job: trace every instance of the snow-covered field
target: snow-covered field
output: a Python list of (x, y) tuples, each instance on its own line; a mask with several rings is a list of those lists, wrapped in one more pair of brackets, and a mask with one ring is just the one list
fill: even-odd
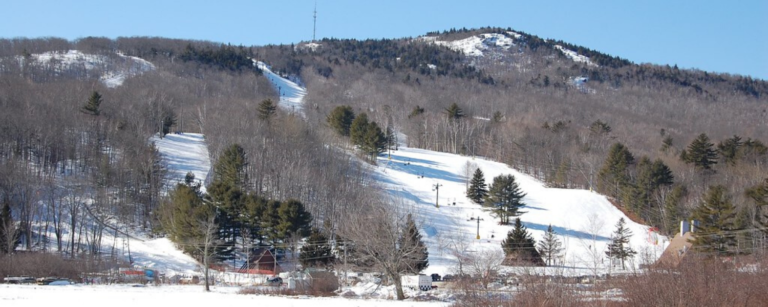
[[(469, 37), (464, 39), (452, 41), (440, 41), (433, 37), (421, 37), (420, 39), (431, 42), (438, 45), (445, 46), (452, 50), (460, 52), (467, 56), (483, 57), (484, 51), (492, 47), (497, 47), (507, 49), (515, 45), (513, 39), (502, 34), (494, 33), (489, 33), (487, 34), (481, 34)], [(511, 32), (509, 34), (517, 38), (519, 34)]]
[(127, 285), (95, 286), (91, 285), (47, 286), (23, 285), (11, 285), (1, 284), (0, 289), (0, 306), (6, 307), (27, 306), (93, 306), (98, 305), (119, 307), (126, 306), (235, 306), (255, 306), (306, 307), (329, 306), (342, 307), (365, 306), (405, 307), (410, 306), (447, 306), (447, 303), (431, 302), (398, 301), (374, 299), (363, 300), (338, 297), (324, 298), (301, 296), (285, 297), (261, 295), (245, 295), (237, 294), (239, 287), (213, 287), (210, 293), (203, 292), (202, 286), (162, 286), (134, 287)]

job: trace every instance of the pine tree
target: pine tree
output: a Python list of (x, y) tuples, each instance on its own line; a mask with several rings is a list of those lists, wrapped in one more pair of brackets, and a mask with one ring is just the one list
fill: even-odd
[(513, 175), (501, 175), (494, 178), (493, 182), (490, 187), (485, 201), (485, 205), (494, 207), (495, 214), (500, 218), (500, 224), (509, 224), (509, 218), (518, 216), (524, 213), (518, 210), (525, 205), (522, 200), (526, 195), (519, 186)]
[(467, 191), (467, 197), (474, 202), (478, 204), (482, 204), (488, 194), (487, 186), (485, 182), (484, 175), (481, 169), (477, 168), (474, 173), (472, 178), (470, 182), (470, 185)]
[(591, 124), (590, 127), (590, 133), (595, 136), (601, 136), (609, 134), (612, 130), (610, 126), (606, 123), (601, 121), (602, 120), (597, 120)]
[(735, 206), (731, 203), (730, 196), (724, 186), (719, 185), (717, 186), (711, 186), (704, 197), (701, 204), (693, 211), (693, 217), (699, 224), (696, 230), (693, 234), (694, 238), (692, 241), (695, 249), (704, 252), (713, 253), (717, 255), (730, 255), (734, 253), (733, 247), (737, 244), (734, 236), (733, 231), (737, 230), (736, 225), (736, 215)]
[(279, 238), (282, 239), (286, 238), (293, 234), (297, 234), (302, 237), (308, 236), (310, 232), (310, 225), (312, 221), (312, 215), (306, 210), (304, 205), (299, 201), (292, 198), (281, 203), (277, 210), (279, 221), (277, 225), (277, 233)]
[(247, 176), (245, 172), (245, 168), (247, 164), (245, 150), (238, 144), (232, 144), (220, 156), (214, 168), (214, 182), (220, 182), (226, 185), (237, 187), (241, 187), (247, 182)]
[(368, 131), (368, 127), (369, 123), (368, 118), (366, 113), (362, 113), (357, 116), (353, 120), (349, 131), (350, 139), (353, 145), (359, 146), (363, 146), (365, 143), (366, 135)]
[(164, 136), (171, 132), (171, 127), (175, 126), (177, 122), (176, 116), (173, 114), (169, 114), (165, 116), (164, 115), (162, 122), (162, 130), (163, 136)]
[(6, 199), (0, 212), (0, 255), (5, 254), (13, 253), (20, 242), (20, 233), (13, 220), (9, 201)]
[(502, 241), (501, 246), (505, 254), (505, 263), (508, 265), (519, 265), (523, 264), (544, 265), (544, 263), (539, 253), (536, 248), (536, 243), (519, 218), (515, 218), (515, 228), (507, 233), (507, 238)]
[(417, 226), (410, 213), (407, 217), (405, 225), (398, 243), (399, 248), (407, 251), (406, 256), (408, 261), (404, 261), (406, 266), (404, 270), (410, 274), (418, 274), (424, 270), (429, 266), (428, 259), (428, 250), (424, 242)]
[(377, 155), (385, 151), (387, 145), (387, 141), (386, 137), (379, 127), (376, 122), (372, 122), (367, 125), (366, 130), (364, 137), (363, 144), (361, 144), (361, 150), (373, 161), (375, 161)]
[(100, 105), (102, 102), (102, 97), (97, 91), (93, 91), (86, 104), (82, 107), (82, 111), (89, 114), (96, 115), (98, 116), (100, 113)]
[(620, 143), (615, 143), (610, 149), (607, 157), (601, 169), (598, 174), (598, 190), (604, 193), (615, 198), (620, 197), (623, 187), (630, 183), (629, 170), (630, 166), (634, 163), (634, 157), (624, 145)]
[(353, 121), (355, 117), (353, 110), (350, 106), (338, 106), (333, 109), (326, 119), (327, 122), (332, 129), (342, 136), (350, 136), (350, 128)]
[(722, 157), (725, 163), (731, 165), (735, 165), (738, 160), (739, 151), (743, 144), (741, 137), (735, 135), (731, 138), (729, 138), (721, 142), (717, 146), (719, 155)]
[(758, 218), (758, 223), (763, 229), (764, 232), (768, 233), (768, 177), (763, 182), (747, 189), (744, 194), (756, 205), (758, 212), (764, 212)]
[(463, 111), (456, 103), (452, 103), (449, 107), (445, 109), (447, 115), (450, 121), (451, 120), (457, 120), (461, 119), (464, 115)]
[(631, 230), (625, 227), (625, 221), (623, 217), (619, 219), (616, 225), (616, 229), (613, 234), (611, 242), (608, 246), (608, 249), (605, 254), (611, 259), (618, 259), (621, 261), (622, 269), (626, 269), (625, 262), (628, 259), (633, 257), (636, 253), (629, 244), (632, 234)]
[(335, 258), (333, 254), (328, 238), (315, 228), (313, 228), (306, 242), (300, 251), (299, 258), (300, 263), (306, 268), (309, 267), (323, 267), (334, 262)]
[(258, 109), (257, 110), (258, 114), (258, 118), (262, 120), (269, 121), (276, 112), (277, 107), (275, 103), (270, 99), (265, 99), (258, 105)]
[(558, 238), (557, 239), (556, 233), (550, 224), (547, 229), (546, 233), (542, 239), (538, 244), (538, 250), (545, 260), (547, 265), (551, 265), (556, 258), (560, 256), (560, 254), (563, 249), (562, 244)]
[(692, 142), (681, 154), (681, 159), (688, 164), (693, 164), (697, 169), (704, 170), (710, 170), (713, 165), (717, 163), (717, 153), (714, 149), (714, 144), (710, 143), (709, 137), (706, 134), (702, 133), (695, 139)]

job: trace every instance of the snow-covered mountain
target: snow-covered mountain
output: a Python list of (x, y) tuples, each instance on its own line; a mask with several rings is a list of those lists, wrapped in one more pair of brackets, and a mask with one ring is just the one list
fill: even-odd
[(27, 65), (31, 65), (40, 68), (51, 70), (58, 74), (62, 74), (68, 71), (83, 71), (89, 74), (94, 74), (98, 75), (98, 79), (106, 86), (112, 88), (122, 85), (125, 79), (150, 71), (155, 70), (155, 66), (150, 62), (137, 57), (122, 55), (124, 54), (118, 52), (111, 56), (100, 54), (89, 54), (76, 50), (69, 50), (65, 52), (48, 52), (26, 56), (16, 56), (15, 59), (20, 66)]

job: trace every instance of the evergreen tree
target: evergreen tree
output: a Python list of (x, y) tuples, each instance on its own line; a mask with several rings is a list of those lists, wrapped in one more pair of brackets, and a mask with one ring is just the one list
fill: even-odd
[(456, 103), (452, 103), (449, 107), (445, 109), (447, 115), (450, 120), (457, 120), (461, 119), (464, 115), (463, 111)]
[(616, 225), (616, 229), (613, 234), (611, 242), (608, 246), (608, 249), (605, 254), (611, 259), (618, 259), (621, 261), (622, 269), (626, 269), (625, 263), (627, 259), (634, 257), (636, 253), (629, 244), (632, 234), (631, 230), (625, 227), (625, 221), (623, 217), (619, 219)]
[(746, 197), (755, 203), (759, 215), (757, 218), (757, 222), (763, 230), (763, 232), (768, 233), (768, 177), (763, 182), (747, 189), (745, 192)]
[(345, 136), (350, 136), (350, 128), (355, 117), (353, 110), (350, 106), (338, 106), (333, 109), (326, 119), (326, 120), (330, 127), (340, 135)]
[(164, 136), (171, 132), (171, 127), (175, 126), (177, 124), (177, 120), (175, 115), (173, 114), (169, 114), (165, 116), (164, 115), (162, 122), (162, 132), (163, 136)]
[(270, 200), (265, 203), (261, 218), (261, 230), (266, 239), (270, 240), (273, 245), (277, 243), (277, 241), (283, 239), (281, 235), (278, 230), (278, 226), (281, 221), (280, 217), (278, 213), (278, 209), (282, 204), (278, 201), (274, 200)]
[(82, 108), (83, 112), (94, 115), (99, 115), (100, 113), (100, 105), (102, 102), (102, 97), (97, 91), (93, 91), (91, 95), (86, 103)]
[(738, 160), (739, 156), (739, 151), (743, 144), (742, 140), (739, 136), (735, 135), (731, 138), (729, 138), (721, 142), (717, 146), (719, 155), (727, 165), (735, 165)]
[(500, 111), (495, 111), (497, 112), (494, 112), (491, 119), (493, 123), (500, 123), (504, 118), (504, 117)]
[(710, 170), (713, 165), (717, 163), (717, 153), (714, 149), (714, 144), (710, 143), (709, 137), (706, 134), (702, 133), (695, 139), (692, 142), (681, 154), (681, 159), (688, 164), (693, 164), (697, 169), (704, 170)]
[(661, 151), (666, 153), (670, 148), (674, 148), (673, 139), (671, 136), (668, 135), (664, 137), (662, 141)]
[(500, 219), (500, 224), (509, 224), (509, 218), (518, 216), (524, 213), (518, 210), (525, 205), (522, 201), (522, 198), (526, 195), (519, 186), (513, 175), (500, 175), (495, 177), (489, 189), (485, 202), (485, 204), (493, 207), (496, 214)]
[(168, 234), (170, 240), (180, 247), (184, 252), (197, 257), (201, 257), (200, 250), (195, 244), (202, 241), (205, 234), (200, 226), (200, 222), (206, 220), (204, 217), (212, 213), (212, 207), (205, 204), (198, 189), (179, 182), (174, 189), (169, 192), (167, 200), (161, 204), (160, 211), (160, 221), (164, 231)]
[(351, 124), (349, 133), (352, 144), (358, 146), (363, 146), (365, 143), (366, 135), (368, 131), (368, 127), (369, 123), (368, 118), (366, 113), (362, 113), (355, 117)]
[(702, 203), (693, 211), (693, 217), (699, 224), (696, 230), (693, 234), (694, 238), (692, 241), (695, 249), (704, 252), (713, 253), (717, 255), (733, 255), (736, 242), (733, 231), (737, 230), (736, 225), (736, 215), (735, 206), (731, 203), (730, 196), (724, 186), (720, 185), (717, 186), (711, 186), (702, 200)]
[(429, 266), (428, 259), (428, 250), (422, 239), (422, 237), (416, 224), (410, 213), (407, 217), (405, 225), (398, 243), (398, 248), (408, 250), (412, 252), (405, 253), (407, 258), (405, 271), (409, 274), (418, 274), (424, 270)]
[(515, 228), (507, 233), (507, 238), (502, 241), (501, 246), (506, 256), (505, 264), (510, 265), (530, 264), (537, 265), (545, 265), (539, 253), (536, 248), (536, 243), (519, 218), (515, 218)]
[(334, 262), (335, 258), (333, 254), (328, 238), (315, 228), (313, 228), (306, 242), (300, 251), (299, 258), (300, 263), (306, 268), (309, 267), (323, 267)]
[(214, 182), (218, 182), (229, 186), (241, 188), (246, 183), (247, 179), (245, 168), (247, 164), (246, 160), (245, 151), (239, 144), (232, 144), (220, 156), (214, 168)]
[(416, 105), (408, 116), (409, 119), (420, 115), (424, 113), (425, 109), (417, 105), (417, 107)]
[(264, 99), (258, 106), (257, 112), (258, 114), (258, 118), (262, 120), (269, 121), (276, 112), (277, 106), (271, 99)]
[(556, 233), (550, 224), (547, 229), (546, 233), (542, 239), (538, 244), (538, 250), (545, 260), (547, 265), (551, 265), (556, 258), (559, 257), (563, 249), (562, 244), (558, 238), (557, 239)]
[(629, 169), (632, 164), (634, 164), (634, 157), (624, 145), (620, 143), (615, 143), (609, 150), (608, 156), (598, 174), (598, 189), (604, 193), (615, 198), (619, 197), (623, 188), (630, 183)]
[(612, 130), (610, 126), (606, 123), (605, 123), (600, 120), (597, 120), (591, 124), (590, 127), (590, 133), (595, 136), (601, 136), (609, 134)]
[(3, 202), (3, 206), (0, 212), (0, 255), (13, 253), (20, 242), (20, 233), (13, 220), (9, 201), (7, 199)]
[(365, 134), (363, 142), (360, 147), (364, 154), (365, 154), (373, 161), (375, 161), (377, 155), (385, 151), (387, 145), (387, 141), (386, 137), (379, 127), (376, 122), (372, 122), (367, 125)]
[(488, 194), (487, 186), (485, 182), (484, 175), (481, 169), (477, 168), (474, 173), (467, 191), (467, 197), (474, 202), (478, 204), (482, 204)]
[(310, 213), (305, 210), (305, 206), (299, 201), (294, 199), (289, 199), (281, 203), (277, 210), (279, 221), (277, 225), (277, 234), (280, 239), (284, 239), (293, 234), (297, 234), (302, 237), (308, 236), (310, 232), (310, 225), (312, 221), (312, 217)]

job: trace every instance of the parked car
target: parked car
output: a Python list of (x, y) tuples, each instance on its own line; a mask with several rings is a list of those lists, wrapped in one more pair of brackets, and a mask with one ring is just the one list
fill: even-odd
[(278, 287), (282, 285), (283, 284), (283, 280), (281, 277), (277, 276), (273, 277), (268, 277), (266, 280), (266, 284), (270, 286), (274, 286)]

